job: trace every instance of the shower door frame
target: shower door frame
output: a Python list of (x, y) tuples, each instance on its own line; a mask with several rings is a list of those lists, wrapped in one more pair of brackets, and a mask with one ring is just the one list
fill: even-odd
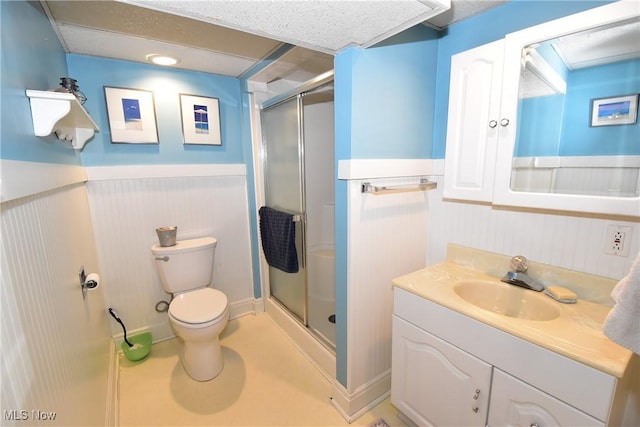
[[(310, 92), (334, 80), (334, 71), (328, 71), (292, 90), (276, 96), (260, 104), (260, 117), (263, 110), (270, 108), (296, 98), (298, 113), (298, 162), (300, 178), (299, 188), (302, 211), (299, 219), (302, 231), (301, 242), (301, 266), (304, 271), (304, 289), (303, 314), (302, 319), (292, 310), (272, 295), (269, 270), (274, 267), (267, 266), (267, 274), (262, 276), (268, 280), (268, 285), (265, 290), (268, 297), (284, 310), (290, 314), (293, 319), (302, 325), (305, 329), (309, 330), (308, 315), (308, 287), (305, 232), (306, 223), (305, 177), (304, 128), (304, 118), (303, 97), (305, 93)], [(266, 154), (266, 145), (264, 136), (261, 132), (260, 143), (260, 162), (262, 181), (262, 191), (265, 204), (267, 197), (267, 179), (268, 161)], [(326, 346), (315, 334), (310, 334)]]
[[(271, 108), (276, 108), (288, 102), (295, 102), (297, 126), (296, 144), (297, 148), (298, 196), (300, 210), (288, 213), (293, 214), (293, 220), (296, 227), (296, 236), (299, 236), (299, 263), (300, 267), (299, 271), (303, 289), (302, 296), (302, 306), (299, 314), (295, 309), (279, 299), (272, 291), (271, 280), (273, 267), (268, 266), (269, 288), (269, 297), (273, 298), (277, 303), (289, 312), (292, 316), (306, 327), (308, 326), (308, 289), (306, 265), (306, 229), (305, 171), (304, 158), (304, 128), (302, 99), (303, 93), (299, 93), (283, 99), (278, 99), (277, 102), (269, 103), (261, 108), (261, 122), (263, 112)], [(269, 198), (269, 162), (267, 152), (267, 142), (263, 133), (262, 138), (262, 170), (264, 186), (264, 195), (265, 205), (270, 206), (267, 202)]]

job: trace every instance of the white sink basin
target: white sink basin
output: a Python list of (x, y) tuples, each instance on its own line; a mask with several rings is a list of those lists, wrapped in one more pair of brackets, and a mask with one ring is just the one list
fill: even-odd
[(474, 280), (459, 282), (453, 286), (456, 294), (467, 302), (479, 308), (508, 317), (537, 321), (548, 321), (556, 318), (561, 314), (557, 303), (541, 293), (500, 282)]

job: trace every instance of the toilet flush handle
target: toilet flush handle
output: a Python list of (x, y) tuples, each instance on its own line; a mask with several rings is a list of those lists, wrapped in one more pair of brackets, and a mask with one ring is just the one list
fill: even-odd
[(155, 257), (155, 260), (167, 262), (169, 261), (169, 256), (166, 256), (162, 257)]

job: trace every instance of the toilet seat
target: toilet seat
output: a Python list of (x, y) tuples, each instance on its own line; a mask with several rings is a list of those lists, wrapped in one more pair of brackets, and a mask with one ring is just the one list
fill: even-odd
[(169, 306), (169, 314), (177, 321), (188, 324), (195, 325), (211, 322), (222, 316), (227, 311), (228, 301), (226, 295), (221, 291), (211, 288), (203, 288), (179, 294), (171, 302)]

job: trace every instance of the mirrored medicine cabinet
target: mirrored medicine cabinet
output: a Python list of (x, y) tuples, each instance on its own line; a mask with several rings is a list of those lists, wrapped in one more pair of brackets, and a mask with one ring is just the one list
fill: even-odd
[[(488, 180), (479, 173), (460, 172), (465, 149), (451, 148), (463, 140), (462, 124), (450, 123), (447, 133), (447, 157), (452, 153), (457, 167), (449, 193), (445, 173), (445, 197), (449, 197), (462, 187), (463, 197), (469, 200), (486, 200), (498, 205), (640, 217), (640, 125), (637, 119), (637, 104), (640, 87), (640, 10), (634, 0), (617, 2), (538, 25), (507, 35), (504, 40), (504, 52), (498, 41), (491, 44), (502, 53), (504, 63), (495, 59), (492, 68), (502, 70), (499, 116), (487, 121), (487, 135), (497, 134), (495, 175), (492, 180), (493, 191), (480, 190), (481, 183)], [(470, 186), (456, 187), (461, 173), (472, 177)], [(463, 84), (456, 82), (452, 71), (452, 93)], [(489, 150), (484, 161), (491, 161), (493, 157)], [(450, 120), (455, 108), (455, 102), (450, 107)], [(488, 62), (484, 57), (481, 62), (484, 68)], [(493, 172), (493, 167), (484, 165)]]
[(640, 217), (640, 125), (637, 118), (638, 96), (640, 89), (640, 9), (637, 2), (624, 0), (508, 34), (505, 38), (502, 92), (500, 105), (499, 138), (496, 149), (496, 164), (492, 200), (494, 204)]

